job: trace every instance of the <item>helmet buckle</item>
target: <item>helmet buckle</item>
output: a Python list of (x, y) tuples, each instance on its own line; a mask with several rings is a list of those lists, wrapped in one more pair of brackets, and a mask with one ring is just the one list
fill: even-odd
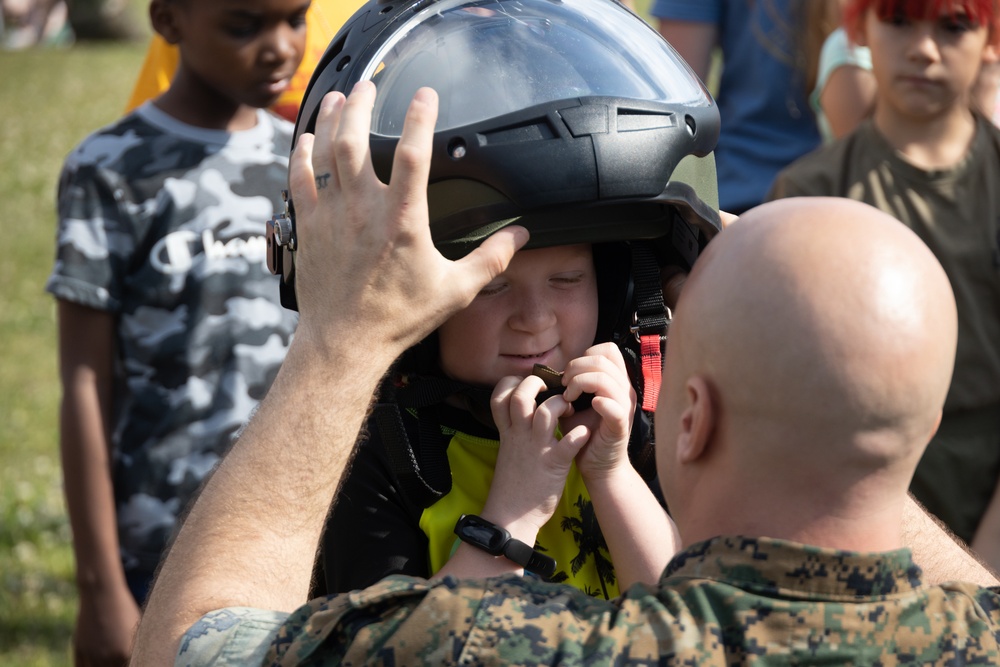
[(288, 196), (288, 190), (282, 190), (281, 194), (284, 205), (284, 209), (281, 214), (273, 217), (267, 222), (266, 229), (267, 267), (272, 274), (281, 275), (283, 271), (283, 248), (287, 247), (291, 251), (296, 250), (296, 242), (291, 215), (290, 202)]

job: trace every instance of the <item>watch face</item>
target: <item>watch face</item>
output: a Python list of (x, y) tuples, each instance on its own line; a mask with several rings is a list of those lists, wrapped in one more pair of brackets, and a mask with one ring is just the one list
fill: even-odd
[(461, 537), (465, 540), (479, 545), (490, 553), (499, 554), (506, 540), (504, 532), (493, 525), (475, 516), (465, 516), (461, 522)]

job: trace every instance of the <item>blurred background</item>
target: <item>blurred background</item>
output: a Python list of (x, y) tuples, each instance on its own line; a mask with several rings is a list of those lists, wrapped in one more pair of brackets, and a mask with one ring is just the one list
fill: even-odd
[(54, 300), (42, 290), (54, 257), (56, 179), (63, 160), (71, 148), (91, 132), (121, 115), (142, 61), (149, 33), (145, 26), (145, 2), (132, 1), (115, 15), (125, 28), (97, 40), (75, 39), (67, 19), (39, 39), (28, 19), (4, 22), (0, 54), (0, 224), (4, 230), (0, 263), (0, 666), (70, 665), (69, 643), (76, 607), (73, 559), (62, 491), (58, 449), (58, 400)]

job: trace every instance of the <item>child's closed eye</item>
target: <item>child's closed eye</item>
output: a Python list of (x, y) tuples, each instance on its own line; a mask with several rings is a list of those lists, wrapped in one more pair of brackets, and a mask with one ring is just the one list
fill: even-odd
[(557, 288), (569, 288), (584, 283), (586, 277), (583, 271), (579, 272), (568, 273), (555, 275), (550, 278), (550, 283)]
[(492, 282), (481, 289), (478, 293), (476, 298), (487, 297), (493, 296), (502, 292), (508, 285), (504, 282)]

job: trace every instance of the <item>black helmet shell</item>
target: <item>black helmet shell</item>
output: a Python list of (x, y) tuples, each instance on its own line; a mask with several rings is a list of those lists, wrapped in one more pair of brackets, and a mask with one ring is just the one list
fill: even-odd
[[(531, 231), (530, 247), (586, 242), (657, 239), (663, 261), (689, 267), (701, 249), (720, 228), (713, 151), (719, 134), (718, 109), (702, 83), (663, 38), (640, 18), (613, 0), (369, 0), (340, 30), (314, 72), (296, 121), (295, 137), (313, 130), (321, 99), (330, 91), (348, 92), (358, 81), (371, 79), (377, 86), (371, 133), (372, 160), (378, 177), (388, 183), (394, 151), (410, 99), (420, 86), (431, 86), (440, 96), (428, 190), (432, 237), (443, 255), (460, 258), (497, 229), (516, 222)], [(294, 308), (294, 257), (284, 250), (282, 302)]]

